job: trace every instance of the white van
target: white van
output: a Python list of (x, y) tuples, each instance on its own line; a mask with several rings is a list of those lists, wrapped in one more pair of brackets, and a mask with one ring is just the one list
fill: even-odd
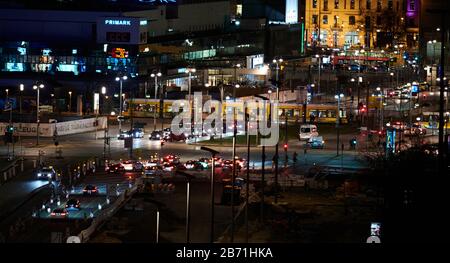
[(312, 137), (316, 137), (319, 136), (318, 129), (317, 131), (317, 126), (312, 124), (303, 124), (305, 125), (301, 125), (299, 133), (299, 140), (308, 140)]

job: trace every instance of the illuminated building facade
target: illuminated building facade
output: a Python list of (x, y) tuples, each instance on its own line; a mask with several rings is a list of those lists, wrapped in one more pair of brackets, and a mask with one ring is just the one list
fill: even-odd
[(387, 48), (400, 45), (410, 48), (418, 46), (419, 0), (306, 0), (305, 19), (305, 24), (308, 46), (323, 46), (344, 48), (359, 47), (374, 48), (372, 47)]

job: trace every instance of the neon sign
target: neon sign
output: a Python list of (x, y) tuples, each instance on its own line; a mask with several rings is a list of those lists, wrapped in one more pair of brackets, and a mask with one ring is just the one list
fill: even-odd
[(109, 19), (105, 20), (105, 25), (120, 25), (131, 26), (131, 21), (129, 20), (114, 20)]

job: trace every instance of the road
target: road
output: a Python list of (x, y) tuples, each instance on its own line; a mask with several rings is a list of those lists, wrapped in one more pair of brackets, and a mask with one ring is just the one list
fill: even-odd
[[(41, 145), (38, 149), (34, 144), (34, 138), (24, 139), (22, 153), (27, 160), (36, 159), (39, 150), (46, 152), (43, 159), (62, 171), (62, 181), (67, 181), (66, 167), (70, 164), (74, 165), (87, 158), (98, 157), (103, 158), (104, 145), (101, 131), (96, 137), (94, 133), (87, 133), (61, 137), (60, 142), (63, 159), (56, 159), (51, 139), (41, 139)], [(310, 167), (316, 165), (326, 165), (354, 169), (364, 168), (365, 164), (359, 157), (360, 151), (344, 150), (344, 155), (336, 157), (336, 138), (333, 132), (322, 133), (326, 141), (326, 149), (307, 150), (306, 156), (303, 150), (303, 143), (295, 140), (289, 142), (289, 147), (287, 152), (289, 159), (288, 164), (293, 166), (292, 157), (294, 152), (298, 152), (298, 160), (295, 165), (294, 173), (303, 174)], [(209, 206), (209, 190), (208, 177), (203, 177), (192, 183), (192, 234), (193, 242), (207, 242), (209, 231), (207, 227), (201, 227), (210, 222), (207, 213)], [(188, 145), (184, 143), (166, 143), (162, 148), (160, 144), (148, 140), (148, 135), (143, 139), (134, 140), (134, 157), (146, 159), (155, 153), (180, 155), (181, 161), (209, 157), (208, 153), (201, 151), (199, 145)], [(46, 185), (46, 181), (36, 181), (32, 173), (32, 166), (29, 162), (26, 171), (6, 184), (0, 187), (0, 196), (3, 203), (13, 206), (24, 201), (33, 190)], [(64, 232), (67, 226), (72, 234), (90, 222), (86, 221), (75, 226), (73, 222), (65, 222), (51, 220), (37, 226), (20, 240), (49, 242), (49, 232), (55, 231)], [(108, 187), (120, 184), (127, 188), (128, 175), (115, 175), (98, 172), (93, 175), (89, 175), (84, 178), (82, 184), (75, 188), (71, 194), (77, 194), (85, 184), (94, 184), (100, 187), (101, 194), (105, 194)], [(178, 218), (182, 218), (184, 214), (185, 192), (185, 181), (174, 181), (177, 190), (171, 195), (157, 195), (154, 200), (161, 203)], [(15, 218), (28, 217), (49, 200), (50, 194), (45, 187), (47, 192), (38, 194), (5, 219), (2, 225), (7, 226)], [(79, 197), (83, 206), (80, 212), (70, 213), (69, 218), (84, 219), (89, 212), (88, 217), (97, 216), (99, 203), (104, 209), (107, 197), (102, 195), (94, 198)], [(228, 207), (217, 205), (217, 233), (224, 230), (230, 220), (230, 212)], [(112, 159), (128, 159), (128, 150), (123, 148), (123, 142), (113, 138), (111, 142), (110, 149)], [(178, 230), (168, 230), (163, 233), (168, 241), (175, 242), (183, 242), (181, 224)], [(261, 147), (252, 147), (250, 166), (258, 169), (261, 165)], [(275, 147), (266, 147), (266, 167), (269, 177)], [(232, 147), (215, 147), (224, 159), (231, 159)], [(237, 147), (236, 155), (247, 158), (247, 147)], [(355, 134), (342, 134), (341, 139), (344, 143), (349, 141)], [(284, 151), (280, 143), (280, 169), (284, 164)], [(48, 212), (42, 211), (35, 215), (43, 218), (48, 217)], [(117, 127), (112, 127), (110, 134), (114, 137), (117, 133)], [(5, 154), (6, 147), (0, 146), (0, 153)], [(220, 199), (220, 189), (216, 194), (216, 203)], [(59, 206), (63, 206), (65, 202), (64, 197), (60, 197), (61, 201)], [(57, 206), (55, 200), (49, 208), (53, 209)], [(217, 190), (221, 188), (221, 184), (217, 181)], [(217, 179), (223, 178), (218, 175)]]

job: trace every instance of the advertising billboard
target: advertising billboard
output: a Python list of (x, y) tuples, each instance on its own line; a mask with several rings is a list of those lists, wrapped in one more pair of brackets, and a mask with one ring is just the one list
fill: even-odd
[(293, 24), (298, 23), (298, 0), (286, 0), (285, 20), (285, 22), (288, 24)]
[(97, 19), (97, 42), (101, 44), (127, 44), (134, 45), (143, 44), (147, 42), (146, 35), (147, 23), (142, 23), (147, 21), (141, 18), (129, 17), (102, 17)]

